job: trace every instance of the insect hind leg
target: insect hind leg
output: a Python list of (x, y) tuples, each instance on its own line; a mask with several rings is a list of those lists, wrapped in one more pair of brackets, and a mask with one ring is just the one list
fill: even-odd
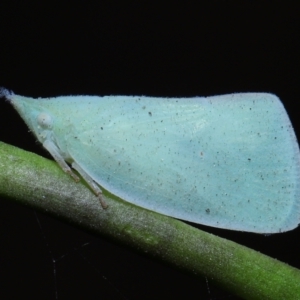
[(76, 170), (84, 179), (96, 195), (98, 198), (100, 202), (103, 209), (106, 209), (108, 206), (104, 199), (104, 197), (102, 191), (99, 187), (89, 175), (75, 162), (72, 163), (72, 168)]

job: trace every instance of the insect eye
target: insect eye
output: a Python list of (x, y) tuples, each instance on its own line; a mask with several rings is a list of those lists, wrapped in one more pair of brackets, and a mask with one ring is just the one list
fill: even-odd
[(38, 123), (42, 128), (49, 129), (52, 127), (52, 120), (51, 116), (46, 113), (40, 113), (37, 119)]

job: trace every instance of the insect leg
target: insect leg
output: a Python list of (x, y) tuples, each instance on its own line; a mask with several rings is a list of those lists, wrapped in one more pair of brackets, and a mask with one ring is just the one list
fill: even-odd
[(100, 188), (99, 187), (89, 175), (75, 162), (72, 163), (72, 168), (74, 168), (84, 179), (98, 197), (102, 207), (105, 209), (108, 207), (104, 199), (104, 197)]
[(46, 140), (43, 144), (44, 148), (49, 151), (49, 152), (62, 169), (63, 171), (67, 173), (77, 182), (81, 181), (80, 180), (78, 176), (74, 173), (65, 161), (63, 157), (61, 155), (59, 150), (56, 146), (52, 141)]

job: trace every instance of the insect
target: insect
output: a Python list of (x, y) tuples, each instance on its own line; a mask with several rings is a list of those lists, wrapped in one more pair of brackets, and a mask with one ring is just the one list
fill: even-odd
[(75, 180), (79, 180), (72, 168), (80, 174), (99, 198), (103, 207), (107, 207), (100, 186), (129, 202), (156, 212), (184, 220), (220, 228), (261, 233), (272, 233), (288, 231), (297, 227), (300, 222), (300, 195), (299, 190), (300, 158), (298, 144), (289, 118), (281, 102), (275, 95), (264, 93), (241, 93), (209, 97), (179, 98), (164, 98), (129, 96), (64, 96), (52, 98), (36, 99), (20, 96), (2, 89), (1, 95), (7, 98), (24, 120), (28, 126), (65, 172), (69, 173)]

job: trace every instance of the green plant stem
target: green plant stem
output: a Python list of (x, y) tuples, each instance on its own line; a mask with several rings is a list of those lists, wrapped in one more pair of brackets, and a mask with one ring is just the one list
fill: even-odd
[(240, 245), (194, 228), (182, 222), (135, 206), (105, 193), (106, 200), (109, 207), (105, 210), (101, 208), (98, 200), (90, 190), (83, 183), (76, 183), (57, 166), (55, 162), (0, 142), (0, 195), (41, 211), (98, 235), (128, 246), (196, 276), (211, 278), (221, 286), (233, 293), (247, 299), (300, 299), (300, 271), (283, 263)]

